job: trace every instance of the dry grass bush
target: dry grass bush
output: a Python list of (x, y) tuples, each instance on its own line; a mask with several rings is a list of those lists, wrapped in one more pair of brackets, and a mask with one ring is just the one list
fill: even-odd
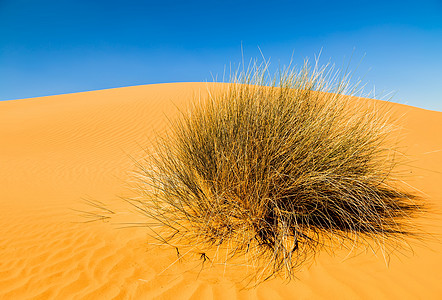
[(205, 246), (214, 249), (222, 247), (227, 253), (221, 260), (225, 263), (232, 257), (249, 255), (257, 265), (256, 280), (262, 281), (277, 275), (291, 280), (298, 267), (315, 256), (322, 247), (333, 252), (333, 247), (357, 244), (393, 248), (405, 241), (406, 237), (413, 234), (412, 217), (420, 208), (411, 195), (401, 189), (394, 172), (398, 159), (392, 134), (396, 128), (389, 120), (385, 111), (376, 107), (379, 103), (363, 101), (343, 95), (357, 93), (358, 87), (349, 85), (350, 76), (344, 76), (328, 67), (311, 67), (307, 61), (299, 71), (289, 67), (268, 81), (268, 64), (256, 65), (243, 72), (237, 72), (223, 92), (211, 94), (208, 98), (193, 102), (172, 125), (170, 134), (160, 139), (151, 155), (139, 165), (138, 189), (140, 197), (130, 201), (152, 221), (147, 223), (160, 243), (178, 247), (185, 245)]

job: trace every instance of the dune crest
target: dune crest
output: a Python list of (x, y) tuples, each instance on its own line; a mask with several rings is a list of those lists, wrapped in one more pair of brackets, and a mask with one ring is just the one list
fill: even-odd
[[(323, 252), (312, 265), (301, 270), (294, 281), (288, 284), (278, 279), (263, 283), (257, 289), (243, 290), (236, 279), (240, 278), (240, 268), (225, 271), (220, 265), (209, 269), (197, 259), (180, 262), (173, 250), (147, 245), (147, 237), (143, 228), (130, 228), (118, 229), (104, 220), (84, 224), (75, 209), (85, 209), (81, 199), (94, 199), (120, 206), (118, 197), (129, 193), (125, 184), (134, 165), (129, 155), (140, 156), (158, 132), (165, 130), (168, 118), (172, 118), (179, 108), (195, 97), (207, 97), (207, 83), (174, 83), (131, 87), (0, 102), (0, 174), (2, 190), (0, 204), (0, 299), (44, 299), (53, 298), (112, 299), (149, 299), (157, 297), (166, 299), (211, 298), (224, 299), (259, 298), (286, 299), (294, 298), (367, 298), (436, 299), (442, 296), (439, 273), (442, 266), (442, 244), (431, 240), (427, 245), (414, 247), (414, 255), (391, 257), (388, 268), (383, 258), (370, 253), (346, 259), (344, 254), (333, 257)], [(405, 138), (401, 143), (406, 149), (411, 161), (406, 182), (425, 194), (426, 200), (434, 211), (442, 212), (442, 134), (442, 113), (392, 103), (395, 115), (402, 116)], [(425, 230), (438, 236), (442, 233), (442, 216), (435, 214), (424, 220)]]

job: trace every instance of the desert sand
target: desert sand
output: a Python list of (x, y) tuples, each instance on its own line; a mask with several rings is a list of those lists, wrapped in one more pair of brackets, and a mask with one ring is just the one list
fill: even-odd
[(84, 199), (97, 200), (115, 207), (126, 205), (119, 197), (131, 196), (127, 184), (135, 167), (131, 157), (143, 157), (143, 147), (150, 147), (156, 134), (161, 134), (167, 127), (168, 122), (186, 102), (200, 96), (207, 97), (207, 83), (171, 83), (121, 88), (45, 97), (0, 102), (0, 298), (5, 299), (190, 299), (442, 299), (442, 214), (442, 113), (398, 104), (391, 104), (394, 114), (401, 117), (404, 137), (401, 143), (410, 159), (406, 182), (421, 192), (433, 212), (420, 220), (425, 231), (434, 235), (424, 243), (412, 243), (413, 250), (385, 259), (382, 254), (369, 252), (347, 257), (345, 251), (331, 255), (324, 252), (313, 263), (302, 268), (297, 275), (298, 279), (288, 283), (278, 279), (265, 282), (253, 289), (242, 289), (240, 269), (227, 272), (221, 267), (206, 267), (202, 270), (198, 257), (177, 261), (176, 252), (172, 249), (148, 244), (149, 239), (144, 228), (131, 227), (127, 228), (108, 220), (89, 222), (77, 210), (87, 209)]

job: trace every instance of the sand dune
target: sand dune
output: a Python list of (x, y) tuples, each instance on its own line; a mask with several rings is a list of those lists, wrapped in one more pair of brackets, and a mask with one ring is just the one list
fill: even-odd
[[(206, 83), (175, 83), (132, 87), (10, 101), (0, 102), (0, 299), (154, 299), (293, 299), (329, 298), (346, 299), (442, 299), (442, 244), (436, 240), (442, 232), (442, 215), (432, 214), (422, 222), (426, 231), (434, 234), (435, 238), (424, 244), (413, 245), (414, 253), (409, 252), (399, 256), (392, 256), (388, 266), (381, 254), (368, 253), (345, 259), (346, 252), (333, 256), (323, 252), (314, 263), (299, 271), (299, 280), (286, 283), (277, 279), (263, 283), (255, 289), (241, 290), (241, 269), (226, 272), (220, 267), (204, 268), (201, 272), (201, 263), (197, 258), (179, 262), (174, 251), (147, 244), (146, 232), (141, 228), (123, 228), (101, 221), (86, 223), (74, 209), (85, 209), (82, 199), (93, 199), (114, 205), (124, 205), (118, 197), (130, 194), (126, 186), (133, 163), (130, 156), (141, 157), (143, 148), (151, 144), (156, 132), (165, 130), (168, 118), (172, 118), (186, 102), (197, 96), (207, 97)], [(411, 160), (406, 182), (424, 193), (434, 212), (442, 212), (442, 113), (392, 103), (395, 115), (402, 116), (405, 137), (402, 143)]]

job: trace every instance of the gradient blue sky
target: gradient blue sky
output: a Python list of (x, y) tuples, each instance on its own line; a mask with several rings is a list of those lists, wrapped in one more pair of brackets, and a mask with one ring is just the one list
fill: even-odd
[(274, 65), (288, 63), (293, 52), (295, 63), (300, 64), (305, 56), (313, 57), (323, 48), (321, 58), (322, 62), (333, 61), (339, 66), (353, 54), (353, 67), (366, 54), (357, 71), (371, 89), (374, 85), (377, 91), (396, 91), (392, 101), (429, 109), (442, 111), (442, 0), (425, 1), (252, 1), (151, 1), (129, 0), (124, 1), (62, 0), (0, 0), (0, 100), (6, 100), (153, 83), (199, 81), (212, 81), (211, 74), (222, 76), (224, 66), (241, 61), (241, 42), (246, 59), (260, 56), (258, 46)]

